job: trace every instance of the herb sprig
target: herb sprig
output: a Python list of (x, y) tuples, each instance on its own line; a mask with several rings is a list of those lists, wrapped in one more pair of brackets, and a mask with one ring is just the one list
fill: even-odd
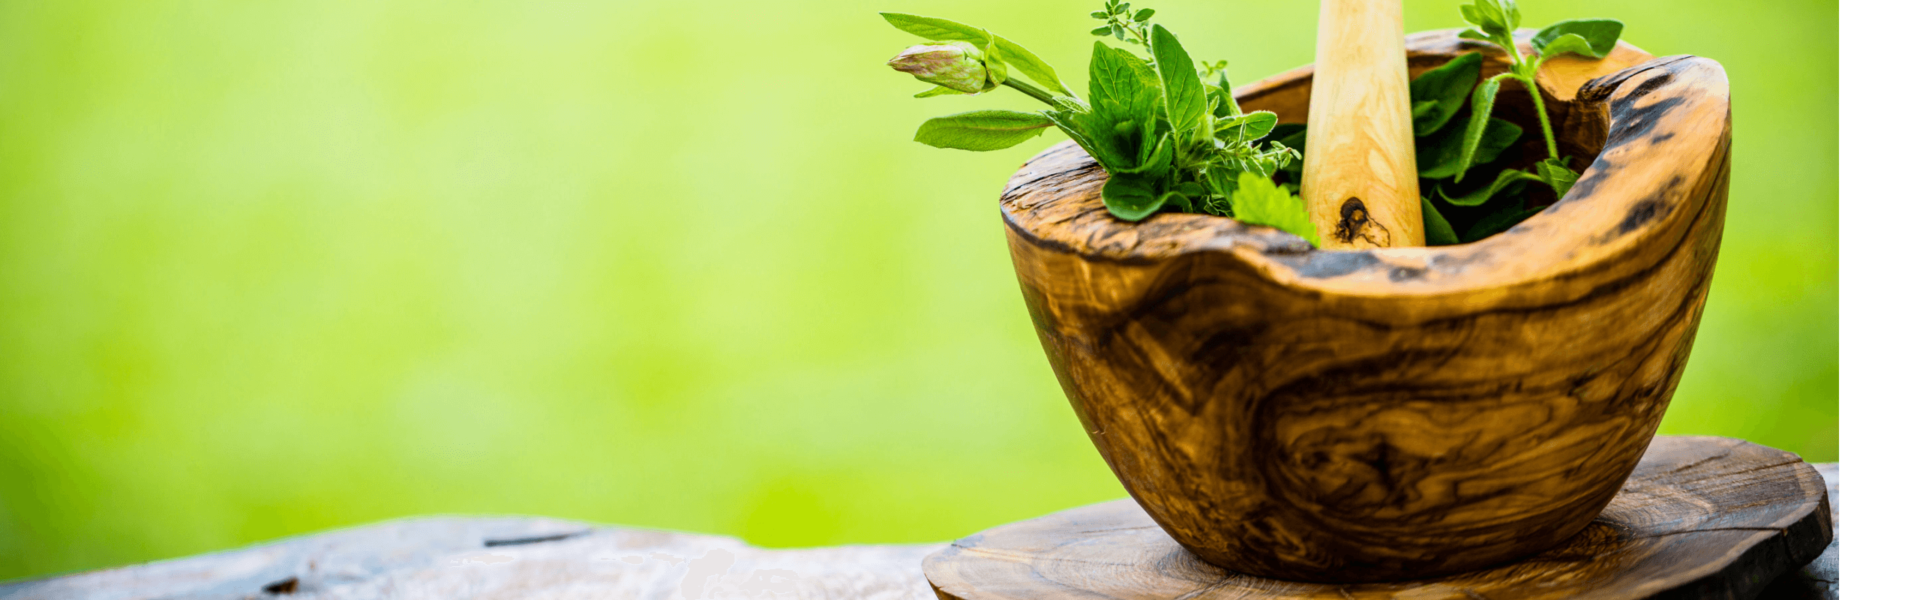
[[(1039, 112), (981, 110), (933, 118), (922, 125), (914, 140), (936, 147), (981, 151), (1004, 149), (1037, 136), (1049, 126), (1059, 127), (1109, 174), (1101, 196), (1106, 209), (1117, 218), (1133, 222), (1165, 210), (1212, 214), (1279, 228), (1318, 244), (1318, 237), (1295, 190), (1273, 184), (1274, 173), (1299, 161), (1298, 150), (1266, 140), (1278, 122), (1271, 111), (1242, 112), (1232, 97), (1225, 61), (1197, 65), (1174, 33), (1152, 21), (1155, 11), (1109, 0), (1091, 16), (1104, 24), (1091, 33), (1143, 47), (1146, 58), (1096, 40), (1090, 68), (1090, 92), (1084, 100), (1064, 85), (1047, 63), (1015, 43), (986, 30), (943, 19), (893, 13), (881, 15), (897, 28), (936, 43), (909, 48), (888, 64), (937, 86), (915, 96), (987, 93), (1004, 85), (1046, 104)], [(1031, 79), (1032, 83), (1012, 76), (1012, 70)]]

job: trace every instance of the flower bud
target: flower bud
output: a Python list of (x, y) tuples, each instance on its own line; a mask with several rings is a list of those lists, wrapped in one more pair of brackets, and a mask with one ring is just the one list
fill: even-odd
[(911, 74), (920, 80), (969, 94), (982, 92), (992, 88), (997, 82), (991, 81), (984, 54), (972, 44), (962, 41), (951, 41), (936, 45), (921, 45), (910, 47), (889, 62), (889, 66), (898, 71)]

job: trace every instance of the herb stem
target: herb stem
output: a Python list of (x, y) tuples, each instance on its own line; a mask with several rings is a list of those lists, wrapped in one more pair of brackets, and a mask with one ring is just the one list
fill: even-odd
[(1549, 154), (1550, 159), (1559, 159), (1552, 126), (1537, 84), (1530, 77), (1521, 79), (1530, 94), (1535, 105)]
[(1062, 105), (1054, 100), (1052, 95), (1045, 90), (1034, 85), (1009, 76), (1008, 78), (1001, 82), (1005, 85), (1048, 104), (1056, 109), (1065, 109)]

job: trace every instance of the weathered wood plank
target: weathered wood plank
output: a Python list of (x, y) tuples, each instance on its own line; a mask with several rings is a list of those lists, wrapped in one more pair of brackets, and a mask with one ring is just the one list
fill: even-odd
[[(563, 597), (677, 600), (754, 597), (751, 592), (767, 592), (761, 598), (929, 599), (935, 597), (921, 573), (921, 559), (947, 545), (845, 547), (798, 550), (770, 550), (751, 547), (731, 538), (602, 526), (553, 519), (444, 517), (396, 521), (287, 539), (239, 550), (0, 585), (0, 600), (42, 599), (121, 600), (171, 598), (524, 598)], [(1838, 464), (1815, 465), (1826, 480), (1835, 531), (1833, 543), (1810, 566), (1776, 581), (1760, 597), (1766, 600), (1838, 599)], [(280, 596), (266, 591), (277, 584), (292, 595)]]
[(423, 598), (519, 599), (534, 598), (599, 598), (685, 600), (720, 598), (756, 598), (863, 600), (930, 600), (934, 597), (919, 569), (920, 559), (944, 545), (853, 546), (786, 550), (757, 548), (727, 537), (601, 526), (541, 518), (442, 518), (401, 520), (295, 538), (238, 550), (0, 586), (0, 600), (51, 599), (124, 600), (174, 598), (275, 598), (324, 599)]

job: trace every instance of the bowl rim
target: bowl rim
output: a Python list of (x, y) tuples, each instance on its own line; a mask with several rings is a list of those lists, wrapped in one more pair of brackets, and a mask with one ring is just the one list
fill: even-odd
[[(1563, 131), (1580, 111), (1606, 130), (1606, 141), (1589, 167), (1564, 197), (1524, 223), (1483, 240), (1461, 245), (1357, 250), (1318, 250), (1293, 234), (1212, 215), (1163, 212), (1133, 224), (1108, 215), (1098, 197), (1106, 174), (1071, 140), (1054, 145), (1028, 161), (1010, 179), (999, 204), (1008, 235), (1044, 249), (1069, 254), (1088, 261), (1152, 264), (1218, 253), (1230, 254), (1278, 286), (1314, 293), (1366, 297), (1430, 297), (1493, 292), (1574, 279), (1582, 273), (1613, 268), (1650, 254), (1671, 256), (1689, 228), (1706, 226), (1703, 211), (1724, 202), (1731, 141), (1730, 89), (1723, 67), (1709, 58), (1681, 55), (1646, 59), (1616, 71), (1591, 77), (1571, 92)], [(1459, 28), (1408, 34), (1409, 62), (1476, 51), (1503, 62), (1509, 59), (1494, 46), (1458, 39)], [(1313, 66), (1306, 65), (1234, 90), (1243, 104), (1295, 85), (1309, 85)], [(1613, 53), (1643, 53), (1622, 41)], [(1576, 59), (1556, 58), (1546, 65)]]

